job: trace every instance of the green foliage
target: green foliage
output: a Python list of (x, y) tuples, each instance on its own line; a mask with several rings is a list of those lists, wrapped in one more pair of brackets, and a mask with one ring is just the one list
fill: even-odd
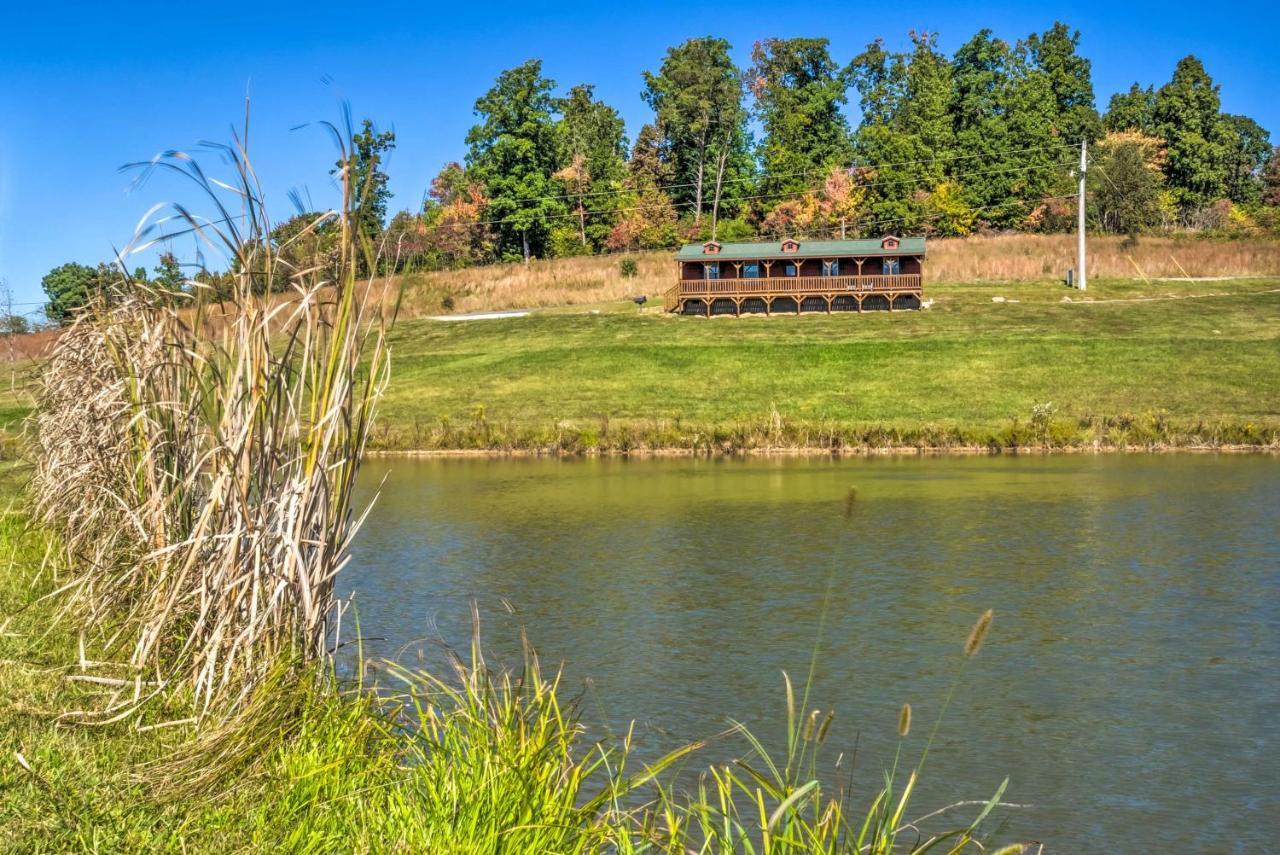
[(1094, 222), (1104, 231), (1136, 235), (1161, 222), (1163, 177), (1157, 165), (1153, 151), (1160, 141), (1135, 133), (1108, 135), (1096, 151), (1093, 164), (1087, 175)]
[(562, 168), (554, 176), (562, 181), (574, 206), (578, 228), (578, 242), (595, 251), (603, 247), (616, 219), (617, 191), (627, 173), (625, 160), (627, 152), (624, 121), (615, 109), (594, 98), (594, 86), (578, 85), (569, 90), (568, 97), (558, 100), (559, 120), (556, 126), (561, 151), (559, 158)]
[(559, 142), (554, 116), (553, 81), (543, 76), (541, 60), (531, 60), (501, 73), (492, 88), (475, 102), (475, 111), (481, 121), (468, 132), (466, 140), (469, 147), (467, 158), (468, 174), (485, 187), (488, 219), (495, 221), (496, 253), (506, 260), (547, 255), (552, 224), (566, 213), (561, 189), (551, 177), (559, 167)]
[(638, 272), (638, 265), (635, 259), (630, 257), (624, 257), (619, 264), (619, 271), (621, 276), (626, 279), (634, 278)]
[(866, 205), (876, 231), (909, 231), (919, 228), (924, 211), (917, 191), (930, 188), (942, 180), (945, 161), (954, 146), (954, 133), (947, 107), (951, 89), (951, 67), (937, 50), (937, 34), (912, 34), (913, 51), (908, 54), (890, 54), (878, 39), (852, 61), (849, 71), (860, 98), (863, 121), (854, 138), (859, 161), (874, 165)]
[(1027, 50), (1016, 50), (984, 29), (957, 51), (952, 62), (953, 93), (950, 113), (955, 120), (956, 146), (970, 156), (956, 170), (970, 204), (982, 210), (982, 219), (998, 226), (1021, 226), (1032, 207), (1045, 194), (1053, 174), (1046, 168), (1064, 160), (1052, 147), (1055, 143), (1056, 102), (1049, 75), (1029, 62)]
[(671, 176), (676, 184), (669, 195), (676, 206), (693, 212), (695, 224), (710, 210), (714, 222), (724, 201), (730, 215), (736, 211), (735, 199), (747, 193), (743, 180), (752, 172), (742, 74), (729, 56), (730, 46), (726, 40), (707, 37), (691, 39), (675, 47), (669, 48), (658, 71), (644, 73), (645, 89), (642, 96), (655, 113), (657, 129), (664, 135), (663, 148), (671, 158)]
[(1271, 150), (1267, 162), (1263, 168), (1261, 177), (1262, 185), (1261, 201), (1265, 206), (1280, 207), (1280, 145)]
[(1096, 109), (1090, 61), (1078, 54), (1080, 32), (1070, 30), (1063, 22), (1057, 22), (1043, 34), (1031, 34), (1023, 43), (1027, 64), (1045, 74), (1056, 107), (1053, 125), (1056, 137), (1071, 142), (1097, 139), (1102, 134), (1102, 121)]
[(339, 160), (331, 173), (335, 175), (347, 173), (358, 208), (356, 227), (359, 235), (371, 243), (381, 235), (386, 219), (387, 205), (391, 196), (384, 162), (395, 147), (395, 135), (393, 131), (378, 132), (370, 119), (364, 119), (360, 131), (351, 136), (350, 149), (344, 160)]
[(42, 287), (48, 298), (45, 308), (46, 317), (53, 323), (63, 324), (70, 320), (77, 309), (85, 308), (94, 296), (107, 290), (120, 276), (104, 263), (94, 268), (74, 262), (69, 262), (53, 269), (41, 279)]
[(176, 257), (172, 252), (166, 251), (161, 254), (157, 265), (154, 270), (155, 276), (150, 282), (159, 289), (173, 294), (184, 290), (186, 278)]
[(1116, 132), (1135, 130), (1148, 134), (1154, 133), (1155, 92), (1153, 87), (1142, 88), (1135, 82), (1126, 93), (1112, 94), (1107, 111), (1103, 118), (1103, 124), (1106, 130)]
[(1152, 120), (1152, 131), (1167, 142), (1166, 177), (1180, 211), (1187, 216), (1223, 196), (1226, 189), (1226, 129), (1220, 117), (1219, 86), (1213, 82), (1199, 59), (1189, 55), (1178, 62), (1171, 80), (1156, 92)]
[(852, 155), (852, 141), (848, 124), (841, 110), (847, 100), (848, 76), (832, 59), (825, 38), (770, 38), (755, 44), (752, 53), (752, 66), (746, 74), (755, 102), (755, 112), (764, 130), (764, 138), (756, 153), (762, 169), (760, 190), (767, 198), (763, 200), (763, 210), (770, 210), (779, 195), (799, 192), (809, 188), (832, 167), (847, 165)]
[(965, 202), (962, 189), (956, 181), (943, 181), (928, 194), (925, 200), (925, 212), (930, 224), (930, 232), (939, 236), (956, 237), (968, 235), (973, 231), (976, 215), (972, 208)]
[(1262, 172), (1271, 154), (1270, 138), (1268, 132), (1250, 118), (1240, 115), (1224, 114), (1221, 118), (1224, 125), (1226, 169), (1226, 195), (1234, 202), (1244, 204), (1261, 202), (1263, 192)]

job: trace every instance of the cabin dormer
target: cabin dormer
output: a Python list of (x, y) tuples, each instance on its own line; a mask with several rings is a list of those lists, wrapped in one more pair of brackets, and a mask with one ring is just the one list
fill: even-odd
[(885, 235), (881, 241), (881, 248), (888, 251), (898, 250), (900, 244), (900, 239), (893, 235)]
[(797, 240), (788, 238), (782, 241), (781, 246), (781, 251), (785, 253), (794, 253), (799, 251), (800, 245)]
[(703, 244), (703, 254), (708, 255), (715, 255), (720, 253), (722, 248), (721, 244), (715, 241), (709, 241)]

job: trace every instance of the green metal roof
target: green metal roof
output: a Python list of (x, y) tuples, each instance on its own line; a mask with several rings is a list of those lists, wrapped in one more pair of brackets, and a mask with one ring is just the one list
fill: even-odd
[(904, 237), (899, 239), (901, 245), (895, 250), (882, 249), (882, 238), (841, 240), (809, 240), (795, 239), (799, 246), (797, 251), (783, 253), (781, 241), (733, 243), (722, 243), (719, 253), (710, 254), (704, 252), (704, 244), (690, 244), (682, 246), (675, 258), (680, 261), (743, 260), (784, 258), (831, 258), (841, 256), (917, 255), (925, 255), (925, 237)]

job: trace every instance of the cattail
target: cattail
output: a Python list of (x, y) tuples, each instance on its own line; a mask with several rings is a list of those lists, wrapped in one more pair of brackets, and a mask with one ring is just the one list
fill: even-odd
[(850, 487), (843, 502), (843, 506), (842, 515), (845, 520), (849, 520), (852, 516), (855, 507), (857, 495), (856, 487)]
[(908, 736), (910, 730), (912, 714), (912, 709), (910, 703), (905, 703), (902, 707), (899, 718), (898, 725), (898, 732), (900, 737), (904, 738)]
[(978, 619), (970, 633), (964, 647), (964, 656), (973, 657), (979, 650), (987, 634), (993, 619), (994, 613), (992, 609), (988, 609)]

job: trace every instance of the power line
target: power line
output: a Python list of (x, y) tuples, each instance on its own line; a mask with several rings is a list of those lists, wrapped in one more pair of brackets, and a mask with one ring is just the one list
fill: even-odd
[[(1035, 151), (1073, 149), (1075, 144), (1058, 143), (1047, 145), (987, 152), (942, 156), (913, 160), (884, 162), (876, 164), (861, 164), (855, 163), (838, 168), (848, 170), (859, 168), (877, 170), (895, 166), (919, 165), (1024, 153)], [(622, 194), (629, 190), (602, 190), (581, 194), (571, 193), (518, 198), (510, 201), (516, 204), (528, 202), (550, 201)], [(810, 169), (763, 176), (772, 179), (830, 173), (830, 169)], [(686, 182), (674, 184), (658, 185), (655, 189), (662, 191), (697, 187), (699, 182)], [(721, 184), (732, 184), (759, 180), (760, 176), (754, 175), (722, 180)]]
[[(606, 214), (613, 214), (661, 208), (668, 204), (673, 208), (692, 207), (694, 202), (669, 202), (665, 203), (652, 203), (618, 208), (583, 211), (571, 211), (560, 214), (544, 215), (538, 218), (544, 221), (570, 219)], [(1044, 164), (968, 172), (951, 177), (958, 178), (1002, 174), (1009, 174), (1065, 167), (1062, 163)], [(811, 187), (804, 190), (736, 197), (731, 201), (738, 202), (801, 197), (816, 190)], [(516, 216), (507, 218), (467, 223), (438, 223), (435, 228), (474, 228), (483, 226), (502, 225), (518, 222)], [(860, 184), (862, 188), (903, 184), (911, 186), (932, 182), (932, 177), (898, 179)]]

